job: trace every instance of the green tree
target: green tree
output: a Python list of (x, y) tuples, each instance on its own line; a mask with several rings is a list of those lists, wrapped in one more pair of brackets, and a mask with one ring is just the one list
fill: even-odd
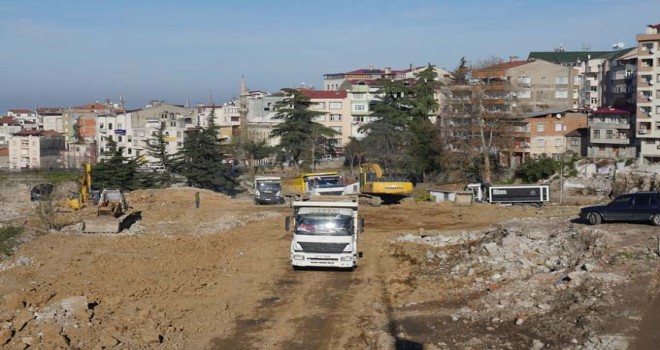
[(98, 189), (111, 188), (116, 188), (124, 190), (133, 190), (141, 188), (150, 187), (153, 181), (148, 174), (139, 173), (137, 169), (144, 163), (136, 157), (130, 158), (123, 156), (123, 148), (117, 146), (117, 144), (113, 139), (108, 139), (107, 146), (107, 150), (103, 153), (104, 157), (101, 161), (92, 168), (92, 181), (93, 187)]
[(382, 97), (370, 105), (372, 121), (363, 125), (360, 130), (367, 134), (362, 143), (366, 158), (370, 161), (379, 163), (386, 171), (405, 169), (409, 166), (406, 150), (412, 136), (409, 131), (411, 103), (409, 97), (410, 88), (405, 81), (379, 80), (381, 87), (377, 93)]
[(168, 187), (172, 184), (173, 180), (171, 173), (173, 164), (172, 163), (172, 156), (167, 152), (168, 143), (165, 139), (166, 135), (166, 123), (162, 121), (151, 139), (147, 140), (145, 147), (150, 156), (156, 159), (155, 165), (163, 166), (164, 171), (154, 175), (154, 179), (160, 187)]
[(439, 137), (439, 132), (429, 117), (437, 116), (439, 106), (435, 96), (441, 85), (437, 78), (437, 74), (433, 66), (429, 64), (427, 68), (417, 74), (410, 90), (410, 103), (411, 107), (410, 112), (410, 123), (409, 128), (411, 135), (411, 140), (406, 150), (408, 154), (410, 162), (409, 168), (413, 176), (424, 180), (426, 174), (432, 171), (439, 171), (441, 167), (441, 157), (442, 149)]
[(176, 155), (172, 162), (172, 168), (174, 173), (184, 176), (188, 186), (213, 190), (232, 194), (236, 186), (235, 180), (232, 174), (232, 166), (228, 164), (223, 164), (224, 157), (222, 140), (219, 137), (219, 128), (215, 123), (213, 116), (209, 116), (208, 125), (205, 129), (201, 127), (187, 131), (183, 148)]
[(529, 182), (536, 182), (539, 180), (547, 178), (552, 175), (558, 170), (560, 163), (544, 155), (540, 156), (542, 157), (533, 158), (522, 164), (516, 171), (516, 177), (520, 178), (524, 181)]
[(255, 172), (255, 160), (263, 159), (268, 157), (275, 152), (275, 148), (270, 146), (266, 140), (249, 140), (241, 144), (241, 147), (248, 157), (249, 165), (250, 176), (253, 177)]
[(319, 141), (325, 138), (334, 136), (338, 133), (332, 129), (315, 122), (313, 118), (325, 114), (322, 112), (310, 110), (312, 103), (309, 97), (306, 96), (302, 90), (287, 88), (282, 90), (288, 97), (278, 102), (275, 105), (276, 114), (275, 118), (283, 121), (271, 131), (271, 136), (280, 137), (280, 141), (279, 145), (297, 165), (301, 160), (313, 165)]

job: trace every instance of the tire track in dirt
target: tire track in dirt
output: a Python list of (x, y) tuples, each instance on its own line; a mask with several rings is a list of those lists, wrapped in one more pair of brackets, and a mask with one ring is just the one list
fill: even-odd
[[(212, 349), (333, 349), (338, 347), (333, 344), (336, 326), (345, 317), (350, 316), (350, 311), (341, 306), (350, 303), (358, 279), (350, 272), (318, 270), (287, 271), (276, 282), (267, 286), (270, 296), (260, 300), (249, 315), (236, 320), (233, 334), (227, 338), (214, 338), (208, 346)], [(288, 264), (283, 269), (289, 269)]]

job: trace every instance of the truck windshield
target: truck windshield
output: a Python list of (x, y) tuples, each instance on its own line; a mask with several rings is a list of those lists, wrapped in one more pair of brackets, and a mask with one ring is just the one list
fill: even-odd
[(343, 209), (338, 209), (330, 210), (326, 209), (317, 211), (300, 212), (296, 215), (295, 234), (303, 235), (342, 236), (349, 236), (353, 234), (353, 219), (350, 210)]
[(329, 176), (325, 177), (321, 177), (317, 179), (313, 183), (313, 187), (320, 188), (330, 188), (334, 187), (343, 186), (341, 182), (341, 178), (338, 176)]
[(279, 191), (281, 187), (279, 183), (271, 182), (261, 182), (257, 184), (257, 189), (261, 191)]

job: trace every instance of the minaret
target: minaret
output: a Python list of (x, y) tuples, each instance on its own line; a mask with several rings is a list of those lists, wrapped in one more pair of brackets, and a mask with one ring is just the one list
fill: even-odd
[[(247, 100), (249, 95), (248, 91), (245, 86), (245, 81), (242, 75), (240, 86), (239, 109), (238, 108), (239, 114), (240, 125), (239, 144), (239, 150), (241, 144), (247, 142), (248, 134), (248, 126), (247, 117), (248, 111)], [(246, 157), (243, 151), (239, 151), (239, 160), (244, 161)]]

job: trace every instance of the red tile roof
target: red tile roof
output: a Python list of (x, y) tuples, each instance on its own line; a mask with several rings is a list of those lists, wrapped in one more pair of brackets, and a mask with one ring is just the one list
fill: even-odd
[(37, 108), (37, 113), (40, 114), (61, 114), (62, 112), (62, 108), (56, 107), (40, 107), (42, 108)]
[(600, 108), (594, 111), (591, 111), (591, 114), (620, 114), (627, 115), (631, 113), (629, 112), (621, 109), (611, 108)]
[(10, 109), (7, 111), (14, 113), (21, 114), (25, 114), (25, 113), (29, 114), (33, 113), (33, 111), (28, 109)]
[(660, 29), (660, 24), (657, 24), (653, 25), (647, 25), (650, 27), (656, 29)]
[(0, 124), (16, 125), (20, 125), (20, 124), (17, 120), (12, 117), (6, 116), (2, 117), (0, 117)]
[(347, 95), (346, 91), (337, 91), (315, 90), (302, 90), (303, 94), (311, 99), (344, 99)]

